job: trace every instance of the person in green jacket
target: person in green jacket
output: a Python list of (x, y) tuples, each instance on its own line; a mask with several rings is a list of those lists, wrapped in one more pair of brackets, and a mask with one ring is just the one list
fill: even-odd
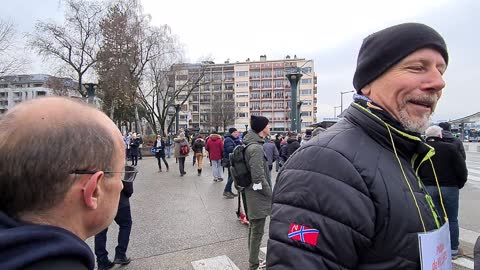
[(264, 139), (270, 132), (269, 120), (265, 117), (252, 115), (250, 121), (251, 129), (244, 138), (244, 143), (250, 146), (245, 149), (245, 159), (251, 175), (252, 182), (250, 186), (245, 188), (245, 193), (247, 208), (247, 216), (250, 223), (248, 239), (249, 255), (249, 269), (265, 268), (265, 261), (260, 262), (258, 257), (261, 243), (264, 232), (266, 217), (270, 215), (271, 211), (272, 188), (270, 184), (268, 162), (263, 149)]

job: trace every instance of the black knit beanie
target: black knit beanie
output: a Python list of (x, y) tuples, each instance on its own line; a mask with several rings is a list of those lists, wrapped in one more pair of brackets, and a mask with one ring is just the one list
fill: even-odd
[(235, 132), (236, 130), (237, 132), (237, 129), (233, 127), (231, 128), (230, 128), (228, 132), (231, 134)]
[(448, 65), (448, 54), (446, 44), (442, 36), (432, 28), (426, 25), (418, 23), (404, 23), (384, 29), (372, 34), (365, 38), (359, 52), (356, 69), (353, 80), (353, 84), (358, 94), (361, 94), (361, 89), (368, 84), (380, 76), (391, 67), (415, 51), (426, 47), (435, 49), (441, 54)]
[(264, 128), (268, 125), (269, 121), (266, 117), (260, 116), (251, 115), (250, 122), (251, 128), (257, 133), (261, 132)]

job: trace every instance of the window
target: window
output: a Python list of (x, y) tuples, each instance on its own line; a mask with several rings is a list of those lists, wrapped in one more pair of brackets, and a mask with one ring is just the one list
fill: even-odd
[(248, 107), (248, 102), (237, 102), (237, 107)]
[(260, 71), (251, 71), (250, 74), (251, 74), (251, 78), (260, 78)]
[(21, 84), (17, 84), (16, 83), (15, 88), (22, 88), (25, 87)]
[(8, 86), (8, 84), (0, 84), (0, 88), (7, 88)]
[(224, 100), (229, 101), (233, 101), (233, 93), (224, 93)]
[(280, 101), (281, 102), (274, 102), (274, 109), (283, 109), (284, 105), (284, 102)]
[(220, 84), (214, 84), (213, 87), (213, 89), (211, 90), (216, 91), (221, 91), (222, 87), (222, 85)]
[(237, 113), (237, 118), (248, 118), (248, 113), (246, 112), (241, 112)]
[(262, 73), (262, 78), (270, 78), (272, 77), (272, 73), (271, 70), (263, 70)]
[(0, 101), (0, 106), (8, 106), (8, 101), (6, 100), (2, 100), (4, 101)]
[(233, 84), (225, 84), (225, 90), (234, 90)]
[(222, 80), (222, 74), (220, 73), (213, 73), (213, 80)]
[(188, 78), (188, 76), (186, 75), (177, 75), (176, 78), (176, 80), (187, 80)]
[(301, 105), (310, 106), (312, 105), (312, 101), (310, 100), (306, 100), (301, 102), (303, 102), (303, 104)]
[(275, 80), (274, 82), (275, 88), (283, 88), (284, 84), (284, 81), (282, 80)]
[(248, 77), (248, 71), (237, 71), (236, 73), (236, 77)]
[(262, 109), (271, 109), (272, 107), (272, 102), (268, 101), (269, 102), (262, 102)]
[(262, 99), (271, 99), (272, 97), (272, 92), (268, 91), (262, 91)]
[(260, 82), (258, 81), (251, 81), (251, 85), (253, 89), (257, 89), (260, 88)]
[(225, 80), (233, 80), (233, 77), (234, 73), (225, 73), (224, 76)]
[(248, 98), (248, 93), (238, 93), (237, 95), (236, 93), (236, 98)]
[(302, 111), (302, 116), (306, 116), (311, 117), (312, 116), (312, 112), (310, 111), (304, 111), (303, 113)]
[(304, 67), (303, 69), (302, 67), (302, 72), (305, 73), (311, 73), (312, 72), (312, 68), (310, 67)]
[(283, 99), (284, 95), (284, 92), (282, 91), (274, 91), (274, 98), (276, 98)]
[(40, 96), (46, 96), (46, 92), (44, 91), (37, 91), (37, 97)]
[(14, 93), (14, 97), (18, 97), (21, 98), (22, 96), (22, 92), (14, 92), (13, 95)]
[(259, 110), (260, 108), (260, 102), (250, 102), (250, 107), (251, 105), (250, 109), (255, 110)]
[(312, 95), (312, 90), (310, 89), (303, 89), (305, 90), (300, 90), (300, 95)]
[(272, 81), (270, 80), (265, 80), (267, 81), (262, 81), (262, 88), (272, 88)]
[(283, 69), (275, 69), (274, 72), (275, 77), (277, 78), (282, 77), (284, 76), (284, 72)]
[(8, 92), (0, 92), (0, 98), (4, 98), (8, 97)]
[(301, 84), (311, 84), (312, 83), (312, 79), (310, 78), (306, 78), (308, 79), (301, 79)]
[(198, 112), (199, 108), (199, 105), (197, 104), (193, 104), (192, 107), (192, 111), (197, 112)]
[(236, 85), (236, 87), (248, 87), (248, 82), (237, 82)]
[(258, 92), (251, 92), (250, 94), (250, 98), (253, 99), (260, 99), (260, 93)]

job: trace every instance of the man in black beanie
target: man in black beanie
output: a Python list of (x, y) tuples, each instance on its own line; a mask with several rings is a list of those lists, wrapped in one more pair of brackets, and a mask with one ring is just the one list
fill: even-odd
[(270, 215), (271, 209), (271, 204), (272, 188), (270, 185), (268, 162), (263, 149), (264, 139), (270, 132), (269, 120), (265, 117), (252, 115), (250, 122), (251, 129), (244, 138), (244, 142), (247, 146), (245, 150), (245, 159), (251, 175), (252, 184), (245, 188), (246, 206), (247, 216), (250, 223), (248, 236), (249, 258), (249, 269), (252, 270), (265, 267), (265, 262), (260, 262), (258, 257), (261, 243), (264, 232), (266, 217)]
[(438, 124), (442, 129), (442, 140), (446, 142), (453, 143), (465, 161), (466, 155), (463, 144), (459, 138), (454, 137), (452, 133), (451, 132), (451, 127), (450, 123), (446, 122), (442, 122)]
[(434, 29), (420, 23), (407, 23), (390, 27), (372, 34), (365, 38), (359, 52), (353, 84), (358, 93), (354, 96), (355, 101), (344, 113), (344, 118), (320, 135), (313, 138), (292, 155), (278, 176), (273, 196), (272, 215), (270, 224), (267, 259), (267, 269), (363, 269), (376, 270), (399, 269), (420, 269), (420, 258), (417, 234), (432, 231), (444, 225), (446, 221), (436, 218), (439, 210), (432, 206), (421, 181), (417, 177), (416, 170), (435, 153), (421, 140), (420, 135), (426, 127), (440, 97), (445, 84), (442, 78), (448, 63), (448, 53), (444, 40)]

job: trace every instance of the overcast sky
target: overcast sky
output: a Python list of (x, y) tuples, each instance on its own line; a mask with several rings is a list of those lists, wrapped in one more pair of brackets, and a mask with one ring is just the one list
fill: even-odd
[[(356, 57), (363, 38), (373, 32), (395, 24), (406, 22), (421, 22), (431, 26), (444, 36), (449, 50), (450, 62), (445, 76), (446, 86), (434, 116), (434, 120), (445, 120), (458, 118), (480, 111), (480, 90), (475, 79), (480, 78), (479, 30), (480, 26), (480, 1), (472, 0), (413, 0), (391, 1), (386, 0), (338, 1), (315, 0), (311, 1), (258, 0), (228, 1), (221, 0), (183, 1), (142, 0), (144, 11), (151, 14), (153, 25), (168, 24), (184, 45), (187, 59), (194, 62), (201, 58), (212, 57), (216, 63), (222, 63), (228, 59), (232, 62), (248, 59), (258, 60), (260, 55), (266, 54), (268, 60), (281, 59), (288, 55), (300, 57), (314, 60), (316, 74), (318, 78), (318, 95), (319, 117), (333, 117), (333, 107), (340, 105), (340, 91), (353, 90), (352, 79), (356, 63)], [(58, 0), (19, 0), (15, 1), (3, 1), (0, 11), (0, 17), (13, 20), (21, 32), (32, 31), (35, 21), (48, 19), (60, 20), (63, 16)], [(39, 61), (33, 61), (29, 71), (34, 72), (49, 72), (48, 67), (42, 66)], [(344, 106), (351, 102), (351, 95), (344, 96)]]

